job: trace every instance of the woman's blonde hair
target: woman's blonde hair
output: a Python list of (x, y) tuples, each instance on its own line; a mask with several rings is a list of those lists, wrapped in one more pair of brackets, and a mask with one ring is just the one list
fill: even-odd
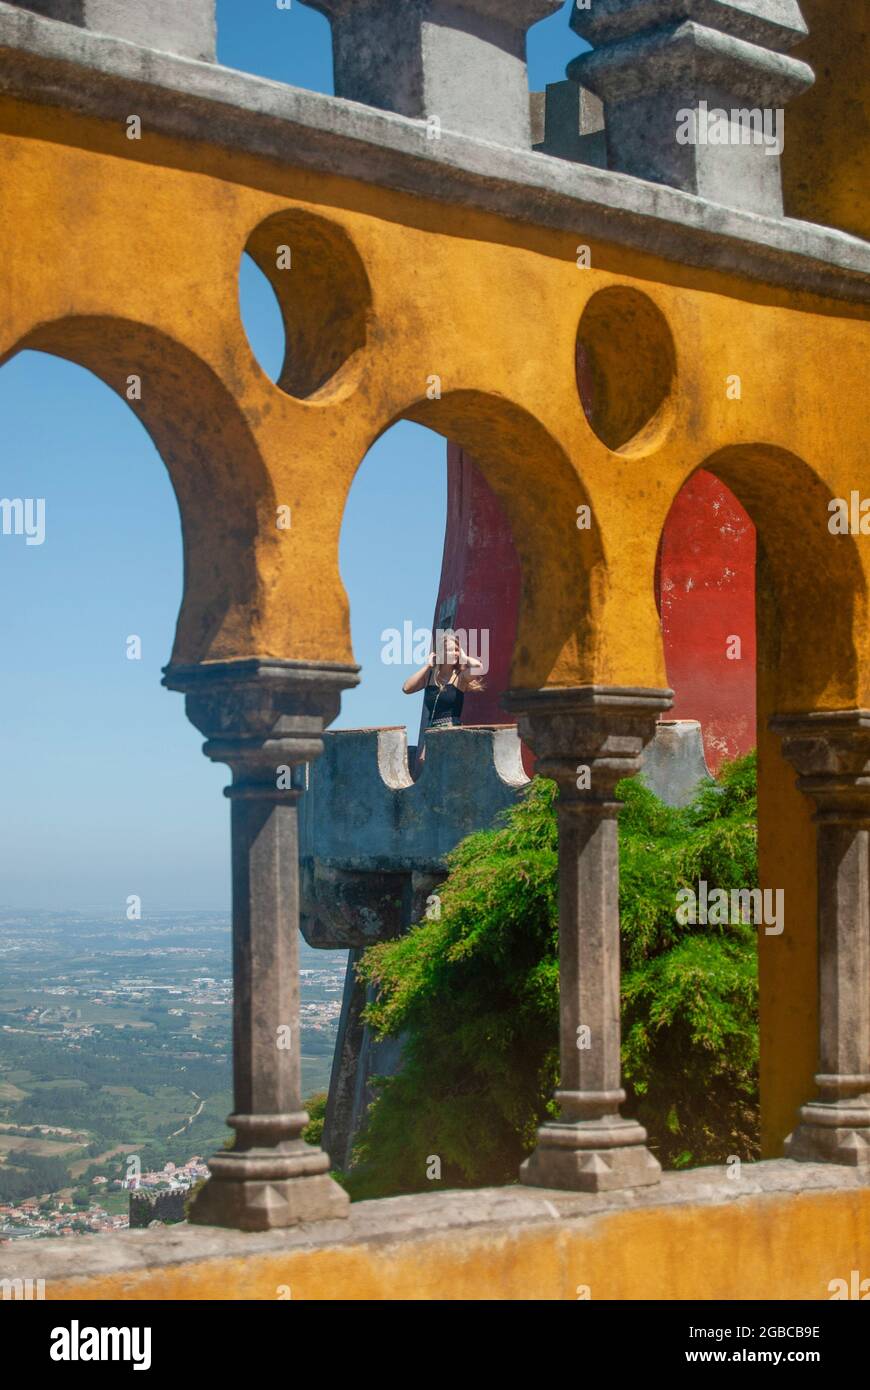
[[(485, 691), (485, 683), (478, 677), (473, 677), (468, 680), (467, 686), (467, 690), (475, 693), (479, 693)], [(450, 639), (460, 652), (461, 646), (457, 633), (452, 629), (445, 629), (442, 635), (445, 642)], [(454, 670), (460, 675), (463, 669), (457, 660), (453, 665)]]

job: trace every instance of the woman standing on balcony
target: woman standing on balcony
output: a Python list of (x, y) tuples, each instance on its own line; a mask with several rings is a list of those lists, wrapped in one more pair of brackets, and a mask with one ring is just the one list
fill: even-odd
[(438, 635), (443, 639), (435, 645), (441, 649), (439, 662), (437, 649), (431, 652), (426, 664), (404, 682), (403, 692), (410, 695), (423, 690), (427, 720), (426, 729), (460, 726), (465, 690), (481, 691), (484, 683), (472, 673), (475, 668), (482, 669), (482, 662), (466, 653), (453, 632)]

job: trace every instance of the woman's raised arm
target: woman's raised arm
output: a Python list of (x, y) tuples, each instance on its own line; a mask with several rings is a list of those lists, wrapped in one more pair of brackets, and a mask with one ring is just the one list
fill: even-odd
[(434, 653), (430, 655), (426, 664), (404, 682), (402, 689), (405, 694), (413, 694), (425, 688), (434, 660)]

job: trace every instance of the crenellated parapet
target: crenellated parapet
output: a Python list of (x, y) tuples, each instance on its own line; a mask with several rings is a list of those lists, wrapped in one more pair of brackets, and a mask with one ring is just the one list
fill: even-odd
[(407, 733), (405, 727), (336, 731), (325, 734), (323, 756), (311, 766), (303, 829), (303, 855), (308, 835), (316, 833), (317, 856), (349, 868), (370, 868), (374, 864), (395, 871), (438, 867), (460, 838), (490, 823), (497, 813), (513, 803), (520, 788), (529, 781), (522, 767), (520, 743), (513, 725), (433, 729), (426, 734), (426, 756), (417, 779), (411, 777)]
[(309, 788), (302, 802), (300, 851), (303, 871), (303, 932), (312, 946), (356, 949), (396, 935), (422, 914), (431, 885), (443, 877), (445, 856), (468, 834), (491, 825), (500, 812), (512, 805), (528, 780), (522, 766), (520, 741), (513, 725), (434, 729), (427, 734), (426, 756), (416, 782), (411, 774), (406, 729), (391, 728), (338, 731), (325, 735), (323, 756), (309, 767)]
[[(515, 726), (467, 726), (429, 731), (426, 736), (426, 757), (416, 781), (411, 774), (406, 730), (398, 727), (326, 732), (322, 757), (308, 766), (308, 786), (300, 806), (300, 855), (302, 867), (302, 930), (310, 945), (328, 949), (360, 949), (397, 935), (425, 913), (428, 894), (445, 873), (446, 856), (464, 837), (493, 825), (498, 815), (514, 804), (528, 781), (522, 762), (520, 740)], [(643, 773), (646, 784), (668, 805), (684, 805), (708, 771), (698, 721), (659, 721), (645, 755)]]

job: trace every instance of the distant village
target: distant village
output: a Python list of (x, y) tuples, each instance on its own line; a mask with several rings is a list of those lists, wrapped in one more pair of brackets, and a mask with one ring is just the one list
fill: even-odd
[(208, 1177), (208, 1169), (202, 1157), (197, 1154), (181, 1166), (168, 1162), (160, 1171), (150, 1171), (129, 1178), (113, 1179), (98, 1174), (91, 1182), (97, 1193), (86, 1211), (54, 1197), (43, 1200), (28, 1199), (16, 1204), (0, 1204), (0, 1244), (16, 1239), (72, 1236), (77, 1234), (118, 1231), (129, 1227), (129, 1215), (113, 1215), (100, 1205), (99, 1198), (102, 1192), (124, 1190), (129, 1192), (145, 1189), (158, 1193), (187, 1191), (197, 1182)]
[[(233, 983), (224, 963), (226, 924), (209, 914), (196, 914), (188, 921), (169, 914), (130, 938), (130, 923), (54, 913), (43, 918), (0, 910), (0, 958), (17, 963), (0, 1001), (0, 1173), (15, 1173), (15, 1180), (0, 1188), (0, 1242), (113, 1232), (130, 1226), (130, 1196), (137, 1191), (158, 1196), (184, 1193), (209, 1174), (201, 1156), (188, 1157), (188, 1144), (208, 1155), (221, 1142), (222, 1118), (230, 1107), (229, 1095), (207, 1111), (212, 1120), (194, 1136), (186, 1133), (207, 1107), (217, 1084), (229, 1085), (228, 1033)], [(344, 990), (344, 953), (309, 952), (300, 973), (303, 1047), (320, 1069), (311, 1091), (325, 1088)], [(61, 1089), (79, 1075), (90, 1080), (80, 1108), (57, 1104), (65, 1093), (56, 1085), (30, 1087), (31, 1074), (52, 1077), (51, 1055), (86, 1058), (57, 1069)], [(34, 1164), (32, 1187), (23, 1185), (24, 1155), (65, 1167), (65, 1176), (51, 1175)], [(35, 929), (44, 945), (37, 964), (21, 968)], [(133, 1147), (150, 1167), (139, 1173), (125, 1171)], [(151, 968), (130, 969), (130, 959), (142, 951)], [(145, 1081), (147, 1095), (136, 1092), (138, 1082)]]

